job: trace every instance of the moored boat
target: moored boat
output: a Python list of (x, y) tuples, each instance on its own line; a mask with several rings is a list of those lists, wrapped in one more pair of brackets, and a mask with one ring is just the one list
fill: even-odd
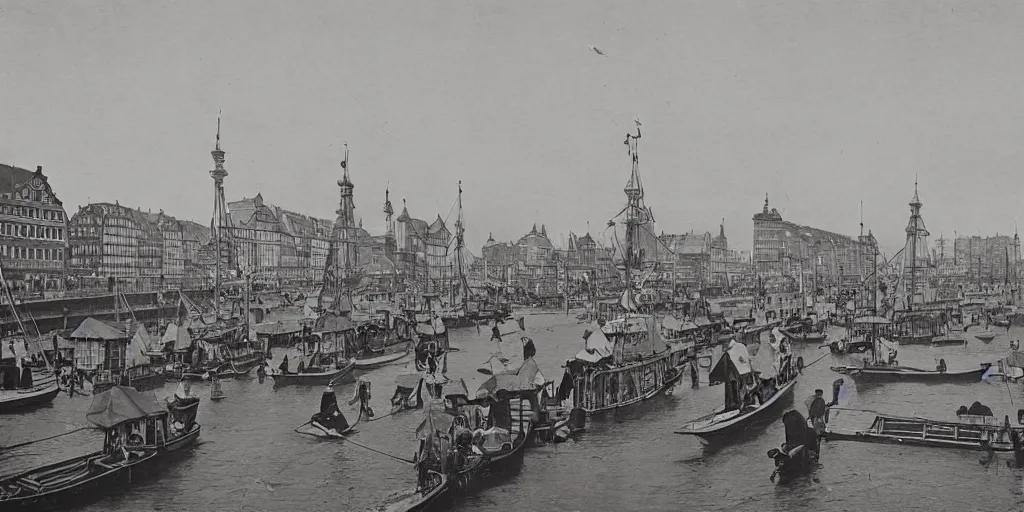
[(572, 389), (572, 407), (584, 410), (588, 415), (632, 405), (662, 394), (677, 383), (682, 375), (680, 366), (690, 345), (677, 344), (665, 345), (654, 327), (655, 319), (649, 315), (635, 315), (606, 323), (604, 327), (594, 325), (584, 331), (584, 347), (565, 366), (568, 379), (562, 378), (566, 384), (563, 395)]
[(368, 357), (356, 357), (354, 360), (355, 368), (364, 371), (380, 368), (396, 362), (406, 357), (412, 350), (412, 345), (410, 341), (401, 347), (389, 352), (379, 355), (375, 355)]
[(745, 430), (750, 423), (766, 414), (777, 405), (781, 405), (783, 398), (791, 395), (802, 365), (802, 357), (794, 362), (787, 341), (775, 339), (774, 343), (763, 343), (752, 359), (745, 345), (733, 341), (709, 373), (709, 380), (713, 383), (724, 383), (725, 395), (725, 404), (722, 409), (687, 423), (675, 433), (695, 436), (702, 444), (709, 445), (730, 441), (735, 435)]
[(821, 343), (827, 339), (827, 334), (823, 332), (798, 331), (794, 332), (787, 328), (779, 328), (780, 333), (792, 342)]
[(851, 365), (830, 367), (832, 370), (850, 376), (859, 381), (872, 382), (916, 381), (921, 382), (978, 382), (993, 363), (981, 363), (979, 367), (954, 370), (943, 369), (941, 364), (936, 369), (928, 370), (900, 365), (897, 360), (892, 364), (885, 362), (871, 362), (865, 361), (862, 366)]
[(94, 397), (86, 416), (89, 421), (106, 432), (104, 446), (101, 451), (41, 467), (11, 476), (0, 481), (0, 510), (49, 510), (73, 505), (82, 506), (84, 497), (106, 494), (111, 488), (129, 484), (142, 473), (160, 467), (154, 464), (164, 454), (176, 451), (193, 443), (199, 437), (199, 425), (193, 424), (188, 430), (175, 430), (167, 422), (168, 412), (152, 396), (143, 394), (131, 388), (116, 386)]
[(275, 386), (290, 385), (308, 386), (333, 384), (337, 385), (354, 382), (356, 377), (352, 374), (355, 367), (355, 363), (350, 361), (345, 365), (340, 367), (333, 365), (324, 367), (314, 366), (307, 367), (301, 372), (283, 372), (279, 371), (269, 374), (274, 380)]
[(55, 397), (59, 394), (60, 389), (56, 381), (50, 383), (19, 389), (0, 389), (0, 413), (20, 412), (30, 407), (52, 402)]
[(993, 340), (998, 335), (990, 330), (986, 329), (986, 330), (975, 334), (974, 336), (978, 339), (984, 342), (989, 342)]
[[(849, 375), (858, 381), (867, 382), (917, 381), (926, 382), (980, 382), (981, 378), (992, 364), (985, 362), (974, 368), (951, 370), (947, 368), (944, 360), (940, 360), (935, 369), (929, 370), (901, 365), (897, 359), (897, 347), (878, 335), (877, 326), (889, 325), (889, 321), (881, 317), (869, 316), (856, 319), (855, 324), (872, 326), (871, 338), (873, 342), (871, 359), (866, 359), (859, 365), (850, 365), (832, 366), (831, 370), (842, 374)], [(882, 347), (887, 347), (888, 357), (884, 360), (877, 355)]]
[(944, 420), (935, 420), (917, 417), (904, 417), (893, 415), (876, 415), (869, 427), (863, 430), (846, 431), (827, 429), (823, 435), (827, 441), (849, 441), (945, 448), (953, 448), (982, 451), (1012, 452), (1016, 449), (1012, 438), (1014, 431), (1018, 437), (1024, 435), (1024, 427), (1011, 425), (994, 417), (989, 410), (989, 414), (959, 414), (956, 421)]

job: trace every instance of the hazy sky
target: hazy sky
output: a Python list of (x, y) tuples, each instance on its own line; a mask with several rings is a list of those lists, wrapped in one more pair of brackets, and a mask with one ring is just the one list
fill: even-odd
[(536, 2), (382, 1), (88, 1), (0, 1), (0, 161), (31, 169), (41, 164), (70, 215), (87, 202), (115, 201), (208, 223), (212, 212), (211, 157), (218, 107), (223, 109), (222, 147), (228, 152), (226, 188), (229, 201), (262, 192), (266, 202), (333, 220), (343, 142), (349, 142), (357, 211), (371, 231), (382, 228), (384, 189), (389, 181), (396, 210), (405, 196), (411, 214), (428, 220), (449, 215), (462, 179), (468, 244), (476, 254), (490, 230), (499, 241), (518, 238), (535, 222), (544, 224), (557, 245), (562, 233), (604, 232), (606, 221), (621, 209), (631, 161), (622, 140), (637, 115), (643, 124), (639, 161), (649, 203), (663, 231), (716, 230), (723, 216), (732, 246), (751, 247), (752, 214), (761, 209), (766, 191), (787, 220), (857, 235), (861, 199), (866, 223), (889, 250), (902, 244), (916, 172), (927, 225), (934, 235), (1011, 233), (1018, 219), (1024, 157), (1024, 29), (1022, 2), (856, 1), (548, 1)]

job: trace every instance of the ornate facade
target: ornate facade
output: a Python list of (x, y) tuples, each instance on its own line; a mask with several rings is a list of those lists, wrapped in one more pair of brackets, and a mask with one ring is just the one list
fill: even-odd
[[(116, 203), (95, 203), (81, 207), (69, 222), (70, 248), (69, 272), (81, 280), (89, 277), (104, 278), (114, 277), (127, 288), (133, 290), (155, 290), (173, 287), (189, 287), (202, 285), (189, 281), (203, 278), (190, 270), (200, 247), (209, 241), (209, 230), (194, 223), (179, 220), (167, 215), (162, 211), (155, 213), (130, 208)], [(80, 281), (79, 286), (87, 286)]]
[(446, 287), (452, 271), (448, 249), (453, 236), (439, 215), (431, 225), (422, 220), (411, 217), (403, 199), (403, 209), (396, 221), (395, 230), (395, 262), (400, 274), (405, 278), (406, 282), (421, 292), (437, 292)]
[(67, 255), (67, 219), (62, 203), (54, 193), (40, 165), (35, 172), (11, 166), (0, 164), (0, 249), (5, 277), (17, 294), (44, 294), (48, 292), (57, 292), (63, 289)]

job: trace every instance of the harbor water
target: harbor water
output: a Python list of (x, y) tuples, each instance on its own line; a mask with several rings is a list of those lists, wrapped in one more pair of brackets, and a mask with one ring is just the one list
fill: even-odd
[[(899, 510), (1024, 510), (1024, 472), (1006, 466), (1007, 455), (988, 466), (980, 464), (980, 452), (843, 442), (822, 442), (821, 467), (810, 476), (782, 486), (768, 481), (774, 465), (765, 453), (784, 442), (780, 410), (751, 427), (732, 444), (708, 451), (694, 438), (673, 434), (682, 424), (722, 406), (723, 386), (708, 386), (705, 372), (700, 389), (690, 389), (688, 376), (671, 394), (613, 413), (591, 418), (586, 432), (572, 442), (529, 449), (521, 474), (462, 502), (458, 511), (550, 510), (625, 511), (729, 510), (830, 511)], [(198, 420), (203, 427), (201, 443), (192, 453), (165, 465), (152, 477), (133, 483), (132, 488), (83, 507), (85, 511), (197, 511), (364, 510), (378, 505), (392, 493), (415, 485), (415, 473), (409, 464), (344, 441), (324, 441), (293, 432), (318, 409), (322, 387), (273, 387), (271, 378), (262, 385), (254, 378), (223, 381), (224, 401), (209, 402), (209, 383), (196, 383), (191, 391), (202, 398)], [(981, 400), (1000, 417), (1008, 414), (1014, 423), (1024, 400), (1021, 385), (1001, 381), (932, 385), (904, 383), (859, 387), (848, 376), (839, 407), (864, 411), (833, 411), (833, 428), (867, 428), (874, 412), (954, 420), (957, 407)], [(50, 406), (20, 415), (0, 416), (0, 443), (7, 445), (54, 435), (87, 425), (84, 416), (91, 397), (62, 395)], [(560, 380), (564, 362), (582, 347), (583, 325), (565, 314), (537, 314), (526, 317), (527, 333), (536, 343), (538, 364), (548, 380)], [(898, 359), (907, 366), (933, 367), (941, 356), (951, 370), (970, 367), (1005, 356), (1010, 339), (1024, 338), (1024, 330), (993, 328), (999, 337), (987, 344), (973, 337), (974, 327), (965, 347), (900, 347)], [(6, 474), (100, 449), (102, 438), (90, 430), (0, 453), (0, 473)], [(414, 431), (422, 416), (417, 410), (360, 423), (352, 440), (402, 459), (411, 459), (415, 450)], [(497, 348), (487, 327), (452, 330), (449, 377), (464, 378), (472, 393), (487, 377), (477, 371)], [(786, 405), (806, 413), (804, 400), (820, 387), (829, 398), (832, 382), (841, 376), (828, 369), (833, 362), (844, 364), (864, 356), (826, 356), (805, 370)], [(412, 371), (403, 362), (365, 374), (372, 384), (372, 405), (379, 417), (387, 414), (396, 376)], [(337, 390), (339, 402), (350, 422), (357, 416), (357, 406), (347, 405), (356, 387), (349, 383)], [(500, 350), (516, 364), (521, 358), (520, 332), (508, 335)], [(793, 350), (809, 364), (827, 353), (827, 349), (797, 344)], [(168, 384), (156, 394), (161, 401), (173, 392), (174, 385)], [(514, 322), (506, 323), (504, 332), (518, 329)]]

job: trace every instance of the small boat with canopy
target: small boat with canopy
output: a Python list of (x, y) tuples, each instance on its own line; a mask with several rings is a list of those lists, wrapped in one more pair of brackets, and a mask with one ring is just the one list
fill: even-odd
[(312, 356), (300, 358), (293, 370), (286, 356), (276, 372), (271, 373), (275, 386), (288, 385), (301, 385), (305, 386), (322, 385), (337, 385), (355, 382), (355, 362), (345, 358), (346, 348), (354, 343), (356, 332), (350, 320), (345, 316), (329, 312), (318, 317), (314, 336), (317, 341)]
[(128, 387), (115, 386), (95, 396), (86, 415), (87, 420), (105, 432), (105, 442), (101, 451), (48, 465), (8, 477), (0, 481), (0, 510), (42, 510), (82, 505), (84, 497), (105, 494), (113, 487), (129, 485), (132, 479), (147, 471), (158, 467), (155, 463), (162, 455), (178, 451), (195, 443), (199, 436), (200, 426), (194, 422), (186, 429), (174, 430), (168, 422), (168, 412), (151, 394), (144, 394)]
[(796, 358), (795, 365), (789, 343), (776, 332), (771, 343), (762, 343), (754, 356), (750, 355), (746, 346), (735, 341), (730, 343), (708, 375), (711, 384), (724, 383), (725, 399), (724, 408), (688, 423), (678, 430), (676, 434), (696, 436), (702, 444), (709, 445), (728, 441), (741, 432), (754, 420), (781, 403), (782, 398), (791, 395), (803, 365), (803, 358)]
[[(532, 433), (529, 409), (518, 402), (537, 389), (514, 374), (493, 375), (477, 393), (477, 398), (470, 399), (464, 383), (461, 379), (445, 390), (443, 399), (428, 399), (424, 405), (424, 418), (416, 430), (419, 446), (416, 457), (417, 485), (414, 489), (397, 493), (383, 505), (371, 510), (391, 512), (416, 512), (448, 510), (454, 502), (519, 471)], [(524, 385), (531, 391), (516, 391)]]

